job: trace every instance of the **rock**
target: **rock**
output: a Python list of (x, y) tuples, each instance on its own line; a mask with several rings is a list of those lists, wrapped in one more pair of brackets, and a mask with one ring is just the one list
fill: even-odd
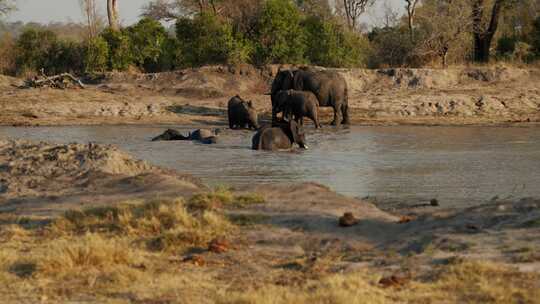
[(359, 220), (356, 218), (354, 216), (351, 212), (345, 212), (343, 216), (339, 218), (339, 226), (344, 227), (349, 227), (358, 224)]
[(230, 248), (230, 244), (226, 239), (222, 237), (219, 237), (214, 239), (209, 243), (208, 250), (215, 253), (222, 253), (227, 252)]

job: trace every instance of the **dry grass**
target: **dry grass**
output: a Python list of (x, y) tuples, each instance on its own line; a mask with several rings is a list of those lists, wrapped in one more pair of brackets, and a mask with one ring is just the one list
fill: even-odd
[[(332, 269), (344, 261), (337, 256), (321, 257), (315, 260), (282, 257), (279, 253), (251, 251), (251, 247), (241, 245), (244, 233), (253, 229), (266, 229), (255, 224), (265, 219), (264, 215), (247, 213), (225, 217), (223, 209), (215, 207), (217, 203), (233, 209), (264, 202), (256, 195), (234, 196), (229, 190), (217, 189), (213, 192), (199, 195), (187, 202), (181, 200), (125, 203), (114, 207), (97, 208), (81, 211), (72, 211), (49, 223), (14, 217), (0, 218), (0, 303), (71, 302), (102, 303), (336, 303), (539, 303), (540, 278), (538, 274), (527, 274), (499, 264), (458, 260), (447, 265), (442, 265), (421, 274), (412, 275), (404, 284), (386, 288), (379, 284), (382, 274), (376, 267), (349, 274), (339, 274)], [(231, 240), (233, 249), (221, 255), (207, 250), (209, 240), (223, 236)], [(201, 256), (203, 263), (197, 264), (183, 258), (193, 254)], [(252, 275), (248, 269), (254, 269), (254, 262), (258, 268), (258, 274)], [(232, 219), (238, 226), (228, 221)]]
[(496, 264), (481, 262), (461, 262), (454, 265), (444, 266), (432, 277), (417, 281), (410, 281), (401, 286), (384, 288), (378, 284), (380, 277), (369, 273), (359, 273), (347, 275), (336, 275), (317, 281), (310, 282), (299, 288), (269, 286), (253, 291), (223, 294), (218, 303), (237, 304), (256, 303), (261, 304), (296, 303), (333, 303), (337, 304), (368, 303), (502, 303), (540, 303), (540, 277), (536, 274), (527, 274), (508, 267)]

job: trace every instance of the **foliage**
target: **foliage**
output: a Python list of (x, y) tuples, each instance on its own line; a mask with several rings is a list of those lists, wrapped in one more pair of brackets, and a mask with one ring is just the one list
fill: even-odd
[(32, 71), (36, 72), (42, 68), (44, 68), (47, 63), (52, 47), (57, 41), (57, 36), (52, 31), (29, 28), (24, 30), (18, 39), (16, 45), (16, 51), (17, 55), (16, 60), (18, 74), (28, 71)]
[(227, 63), (235, 45), (231, 26), (214, 15), (209, 13), (203, 13), (196, 16), (192, 19), (185, 17), (178, 19), (176, 26), (176, 30), (177, 38), (182, 49), (183, 59), (182, 61), (185, 66), (200, 66), (206, 64), (216, 64)]
[(510, 57), (513, 53), (515, 49), (517, 41), (516, 37), (513, 37), (503, 36), (498, 39), (497, 43), (496, 52), (498, 56), (502, 58), (506, 58)]
[(101, 33), (101, 37), (105, 40), (109, 48), (109, 60), (108, 65), (110, 69), (115, 70), (123, 71), (128, 69), (130, 65), (134, 64), (134, 57), (132, 52), (131, 43), (130, 37), (123, 31), (115, 31), (109, 28), (107, 28)]
[(306, 48), (306, 40), (305, 33), (301, 25), (301, 16), (300, 12), (294, 3), (290, 0), (268, 0), (264, 5), (257, 26), (257, 40), (255, 43), (256, 52), (254, 58), (257, 63), (303, 63), (305, 60), (304, 55)]
[(82, 70), (84, 65), (83, 61), (84, 55), (84, 51), (81, 44), (71, 40), (56, 40), (51, 46), (48, 52), (48, 56), (44, 58), (44, 63), (43, 67), (46, 73), (50, 75), (58, 74), (66, 72), (77, 72)]
[(102, 72), (107, 70), (109, 54), (109, 47), (106, 41), (101, 37), (97, 37), (87, 41), (85, 44), (84, 63), (84, 71), (88, 73), (93, 72)]
[(157, 21), (147, 18), (142, 18), (136, 25), (129, 27), (125, 30), (130, 39), (132, 59), (136, 65), (143, 68), (147, 71), (155, 72), (159, 70), (159, 64), (162, 53), (165, 49), (164, 44), (168, 37), (165, 28)]
[(0, 36), (0, 74), (6, 74), (11, 75), (15, 74), (16, 70), (16, 58), (15, 45), (16, 41), (8, 32)]
[(308, 18), (302, 23), (306, 30), (307, 38), (307, 45), (306, 56), (312, 64), (323, 66), (342, 67), (366, 67), (370, 50), (369, 41), (363, 36), (350, 31), (334, 20), (326, 20), (313, 16)]
[(534, 29), (531, 36), (532, 36), (531, 40), (532, 42), (532, 46), (537, 57), (540, 57), (540, 16), (536, 18), (536, 19), (534, 22)]
[(372, 56), (369, 63), (370, 67), (399, 67), (408, 65), (412, 62), (414, 51), (416, 46), (415, 43), (410, 41), (407, 29), (404, 27), (395, 26), (397, 27), (374, 28), (368, 35), (373, 47), (373, 52), (377, 56)]

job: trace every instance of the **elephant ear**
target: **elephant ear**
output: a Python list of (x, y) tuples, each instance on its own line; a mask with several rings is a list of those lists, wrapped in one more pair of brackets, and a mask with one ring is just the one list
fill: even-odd
[(290, 120), (289, 123), (289, 128), (292, 135), (293, 144), (294, 143), (298, 143), (299, 141), (299, 132), (297, 123), (293, 120)]

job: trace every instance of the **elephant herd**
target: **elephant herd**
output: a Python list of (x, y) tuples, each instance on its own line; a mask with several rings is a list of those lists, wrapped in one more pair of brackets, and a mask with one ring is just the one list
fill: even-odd
[[(303, 126), (303, 118), (307, 117), (313, 121), (316, 128), (321, 128), (318, 111), (319, 107), (332, 107), (334, 111), (332, 125), (349, 124), (348, 101), (348, 91), (347, 84), (344, 78), (336, 72), (326, 71), (317, 71), (310, 68), (302, 68), (295, 70), (280, 70), (273, 81), (270, 94), (272, 105), (272, 123), (261, 127), (258, 122), (258, 114), (251, 101), (246, 101), (237, 95), (231, 98), (228, 103), (228, 120), (230, 129), (252, 129), (257, 131), (252, 140), (252, 150), (282, 150), (292, 148), (295, 143), (301, 148), (307, 149), (305, 133)], [(211, 144), (216, 142), (219, 131), (197, 130), (185, 136), (174, 130), (170, 129), (152, 140), (196, 140), (206, 144)], [(282, 118), (277, 117), (281, 112)]]

